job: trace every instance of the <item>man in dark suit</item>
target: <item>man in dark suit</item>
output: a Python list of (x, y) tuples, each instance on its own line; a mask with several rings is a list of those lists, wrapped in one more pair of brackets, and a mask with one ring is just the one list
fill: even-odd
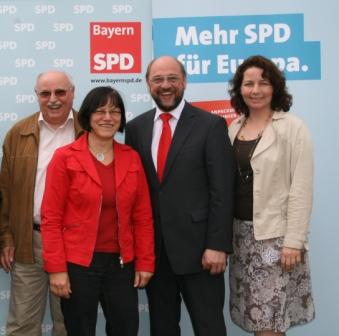
[[(139, 152), (147, 175), (151, 196), (155, 223), (157, 266), (155, 275), (147, 288), (152, 336), (180, 336), (180, 303), (184, 300), (191, 319), (195, 335), (206, 336), (226, 336), (226, 329), (223, 315), (224, 297), (224, 273), (227, 262), (227, 254), (232, 252), (232, 209), (234, 161), (225, 121), (221, 118), (194, 107), (186, 102), (183, 97), (186, 86), (186, 74), (183, 66), (177, 59), (167, 56), (163, 56), (152, 61), (148, 67), (146, 77), (150, 92), (156, 104), (155, 108), (130, 121), (126, 128), (126, 142)], [(166, 142), (170, 145), (164, 164), (159, 157), (159, 153), (163, 151), (163, 146)]]

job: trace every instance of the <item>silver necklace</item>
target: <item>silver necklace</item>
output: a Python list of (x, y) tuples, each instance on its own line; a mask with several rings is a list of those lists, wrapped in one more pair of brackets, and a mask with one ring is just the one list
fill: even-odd
[(96, 152), (92, 146), (90, 146), (90, 148), (92, 152), (95, 156), (96, 159), (100, 162), (104, 162), (105, 160), (105, 154), (108, 153), (111, 149), (111, 148), (103, 152)]
[[(256, 139), (248, 141), (254, 144), (252, 146), (247, 157), (248, 159), (248, 164), (246, 168), (241, 168), (240, 165), (238, 157), (239, 157), (240, 153), (240, 142), (238, 145), (236, 149), (237, 157), (236, 159), (238, 174), (242, 183), (246, 183), (250, 177), (251, 175), (252, 168), (251, 167), (250, 161), (253, 155), (255, 149), (262, 136), (262, 132), (260, 132), (257, 137)], [(243, 140), (237, 139), (239, 141), (245, 141), (247, 140)]]
[(103, 162), (105, 160), (105, 156), (103, 152), (98, 152), (96, 155), (96, 159), (101, 162)]
[[(271, 113), (267, 119), (266, 119), (264, 127), (260, 130), (256, 137), (253, 142), (253, 144), (249, 152), (248, 157), (249, 162), (247, 168), (245, 169), (241, 169), (238, 159), (236, 160), (237, 162), (237, 166), (240, 179), (245, 184), (251, 175), (251, 170), (252, 170), (250, 162), (258, 143), (262, 137), (264, 131), (267, 125), (271, 119), (273, 113)], [(238, 136), (240, 141), (246, 141), (246, 139), (243, 133), (243, 131), (247, 124), (248, 118), (248, 116), (244, 121), (239, 131), (239, 135)], [(240, 150), (238, 146), (237, 150), (238, 156)]]

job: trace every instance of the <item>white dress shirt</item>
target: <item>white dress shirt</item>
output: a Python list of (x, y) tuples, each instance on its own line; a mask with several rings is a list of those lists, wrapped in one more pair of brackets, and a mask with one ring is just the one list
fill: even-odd
[(39, 143), (37, 168), (34, 195), (34, 208), (33, 219), (34, 223), (41, 223), (40, 211), (45, 185), (47, 167), (56, 149), (60, 147), (68, 144), (74, 141), (75, 137), (73, 112), (71, 110), (65, 123), (56, 129), (54, 129), (44, 120), (41, 111), (39, 118), (40, 138)]
[(160, 120), (160, 115), (163, 113), (169, 113), (173, 116), (172, 117), (169, 121), (172, 136), (172, 138), (174, 133), (179, 119), (183, 110), (185, 104), (185, 100), (183, 99), (182, 99), (178, 106), (175, 109), (170, 112), (165, 112), (161, 111), (157, 106), (154, 120), (152, 139), (152, 144), (151, 148), (154, 165), (157, 171), (157, 155), (160, 138), (161, 136), (163, 123), (161, 119)]

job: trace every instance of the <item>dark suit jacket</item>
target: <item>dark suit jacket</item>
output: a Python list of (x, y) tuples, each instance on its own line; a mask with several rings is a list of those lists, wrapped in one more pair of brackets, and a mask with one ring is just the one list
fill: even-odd
[(175, 273), (180, 274), (186, 274), (199, 272), (203, 269), (201, 263), (203, 251), (207, 248), (227, 252), (232, 252), (233, 194), (234, 166), (233, 154), (229, 139), (225, 120), (186, 103), (174, 133), (166, 164), (162, 184), (159, 183), (152, 158), (151, 147), (155, 108), (137, 117), (128, 123), (126, 127), (126, 143), (138, 151), (141, 157), (147, 177), (150, 189), (155, 224), (156, 240), (156, 254), (158, 255), (163, 241), (169, 260)]

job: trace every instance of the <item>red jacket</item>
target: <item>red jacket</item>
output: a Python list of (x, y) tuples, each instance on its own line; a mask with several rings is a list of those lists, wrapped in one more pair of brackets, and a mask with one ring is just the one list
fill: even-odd
[[(55, 153), (48, 167), (46, 179), (45, 191), (42, 203), (41, 214), (42, 222), (41, 229), (42, 235), (44, 267), (47, 272), (67, 272), (66, 262), (70, 262), (88, 267), (91, 262), (96, 241), (102, 198), (102, 189), (101, 182), (90, 153), (88, 149), (87, 134), (85, 134), (71, 144), (58, 149)], [(142, 164), (138, 155), (134, 150), (127, 146), (114, 141), (115, 178), (116, 188), (116, 198), (118, 217), (118, 236), (122, 261), (124, 263), (134, 260), (136, 271), (154, 271), (154, 241), (153, 222), (148, 187)]]

